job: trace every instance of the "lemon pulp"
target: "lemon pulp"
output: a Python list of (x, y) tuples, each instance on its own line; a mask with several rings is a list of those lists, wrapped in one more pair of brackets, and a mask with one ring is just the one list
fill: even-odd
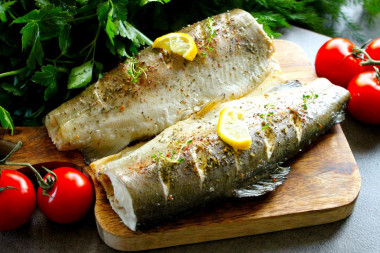
[(246, 150), (250, 148), (252, 141), (249, 132), (248, 127), (244, 121), (244, 113), (241, 111), (234, 108), (226, 107), (220, 113), (217, 128), (217, 132), (219, 136), (222, 140), (236, 149)]
[(186, 59), (191, 61), (194, 60), (195, 56), (196, 56), (198, 51), (195, 43), (192, 37), (189, 35), (185, 33), (170, 33), (156, 39), (151, 47), (156, 48), (160, 48), (165, 50), (170, 53), (171, 52), (180, 55)]

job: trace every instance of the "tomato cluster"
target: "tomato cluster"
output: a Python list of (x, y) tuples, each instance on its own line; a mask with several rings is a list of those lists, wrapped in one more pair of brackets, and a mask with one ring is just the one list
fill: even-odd
[(322, 45), (316, 56), (315, 64), (316, 72), (319, 77), (324, 77), (328, 79), (333, 83), (348, 89), (352, 97), (348, 105), (349, 112), (357, 119), (365, 123), (372, 124), (380, 124), (380, 75), (375, 68), (380, 68), (380, 38), (373, 40), (364, 48), (358, 48), (349, 40), (342, 38), (333, 38)]
[[(37, 194), (29, 178), (23, 174), (15, 170), (5, 169), (0, 170), (0, 231), (11, 230), (19, 227), (26, 223), (32, 216), (36, 208), (36, 200), (37, 198), (38, 207), (47, 218), (58, 223), (69, 223), (77, 221), (85, 216), (91, 207), (93, 202), (93, 188), (90, 181), (84, 174), (77, 170), (69, 167), (61, 167), (53, 170), (55, 175), (53, 187), (45, 192), (39, 187)], [(44, 179), (48, 181), (48, 177), (53, 178), (49, 173)]]

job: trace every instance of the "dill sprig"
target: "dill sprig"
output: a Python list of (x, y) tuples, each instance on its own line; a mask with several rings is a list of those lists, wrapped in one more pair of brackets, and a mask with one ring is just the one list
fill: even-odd
[[(213, 18), (212, 17), (208, 17), (206, 21), (206, 23), (208, 31), (209, 36), (208, 37), (206, 41), (207, 41), (206, 45), (203, 45), (203, 49), (204, 48), (210, 51), (211, 51), (215, 49), (211, 47), (210, 44), (215, 36), (216, 35), (216, 31), (213, 27), (213, 26), (215, 22)], [(208, 55), (205, 53), (203, 53), (203, 55)]]
[(131, 83), (134, 84), (138, 82), (141, 75), (144, 74), (146, 79), (147, 75), (146, 74), (147, 68), (144, 68), (139, 65), (139, 63), (135, 57), (131, 57), (133, 58), (129, 58), (125, 61), (128, 63), (127, 66), (127, 72), (131, 77)]
[(213, 27), (213, 26), (215, 22), (213, 18), (212, 17), (208, 17), (207, 20), (206, 25), (207, 23), (207, 27), (209, 31), (209, 36), (207, 40), (207, 47), (211, 42), (213, 38), (214, 38), (216, 34), (216, 30)]

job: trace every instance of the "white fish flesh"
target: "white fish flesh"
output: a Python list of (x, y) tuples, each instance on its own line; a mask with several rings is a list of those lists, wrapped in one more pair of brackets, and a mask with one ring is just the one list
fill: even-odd
[[(278, 64), (272, 57), (274, 50), (272, 41), (265, 33), (262, 28), (250, 14), (242, 10), (234, 10), (215, 16), (212, 24), (206, 20), (194, 24), (179, 31), (187, 33), (194, 38), (199, 51), (194, 61), (188, 61), (180, 56), (166, 53), (159, 49), (146, 48), (137, 55), (135, 63), (123, 63), (100, 80), (89, 87), (79, 95), (55, 109), (46, 116), (45, 123), (49, 135), (59, 150), (69, 150), (78, 149), (91, 161), (120, 151), (130, 143), (134, 141), (153, 137), (169, 126), (200, 110), (203, 105), (214, 99), (220, 99), (229, 100), (242, 97), (259, 85)], [(132, 67), (142, 71), (138, 77), (131, 75)], [(215, 29), (215, 36), (210, 35)]]

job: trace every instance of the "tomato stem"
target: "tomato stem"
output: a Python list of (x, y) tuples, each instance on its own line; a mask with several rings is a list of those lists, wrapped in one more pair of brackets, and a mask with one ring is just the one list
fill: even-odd
[(376, 67), (374, 67), (374, 68), (376, 72), (376, 77), (378, 81), (379, 85), (380, 83), (380, 73), (378, 68)]
[[(352, 53), (354, 56), (355, 57), (359, 58), (363, 60), (360, 64), (362, 66), (376, 65), (380, 65), (380, 61), (379, 60), (375, 60), (371, 58), (367, 52), (363, 49), (358, 47), (353, 47)], [(366, 59), (358, 55), (363, 54), (366, 58)]]
[(6, 186), (4, 187), (0, 187), (0, 192), (4, 191), (6, 189), (21, 189), (16, 187), (10, 186)]
[(29, 163), (19, 163), (9, 162), (7, 161), (11, 155), (21, 148), (23, 142), (19, 141), (13, 149), (1, 160), (0, 161), (0, 165), (21, 166), (25, 166), (31, 169), (34, 173), (36, 177), (38, 183), (40, 187), (44, 190), (42, 194), (49, 196), (46, 192), (50, 190), (54, 185), (54, 183), (57, 179), (57, 177), (55, 173), (45, 167), (42, 167), (43, 169), (52, 175), (53, 175), (54, 179), (54, 181), (49, 174), (47, 177), (46, 182), (45, 181), (38, 171)]

